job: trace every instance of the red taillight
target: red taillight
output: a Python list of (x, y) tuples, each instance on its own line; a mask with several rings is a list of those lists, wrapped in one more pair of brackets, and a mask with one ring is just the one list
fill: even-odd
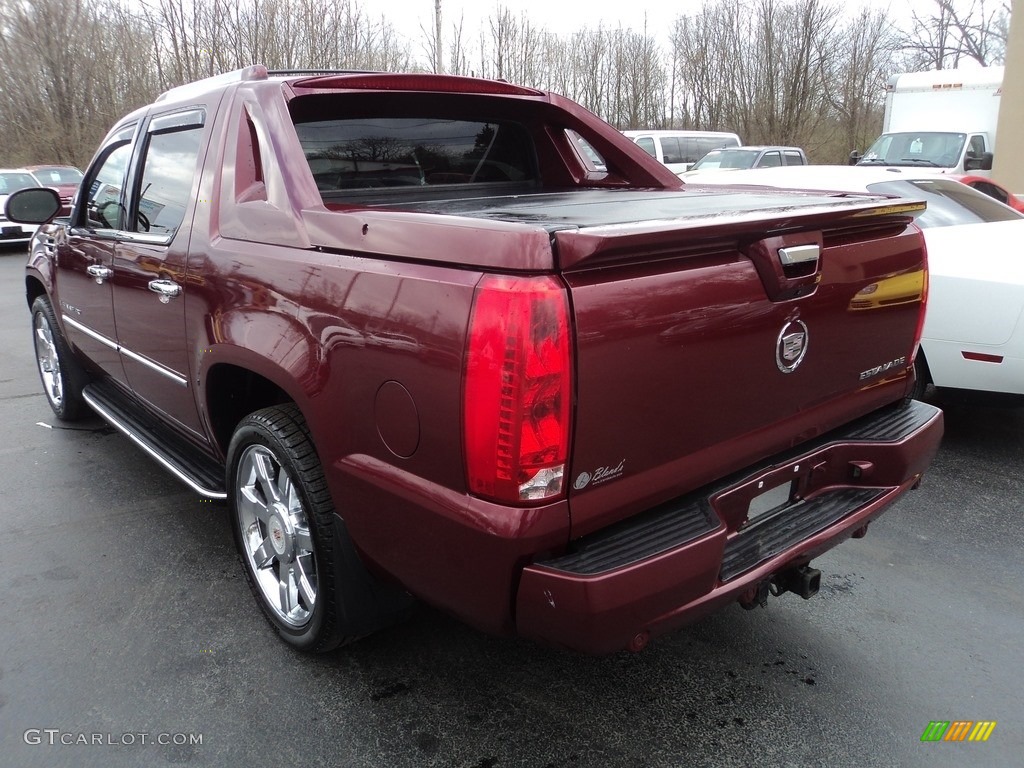
[(568, 451), (571, 398), (569, 315), (567, 296), (560, 283), (551, 277), (513, 277), (487, 276), (480, 282), (475, 295), (469, 334), (464, 383), (463, 424), (468, 488), (475, 495), (503, 502), (524, 502), (549, 499), (562, 494)]

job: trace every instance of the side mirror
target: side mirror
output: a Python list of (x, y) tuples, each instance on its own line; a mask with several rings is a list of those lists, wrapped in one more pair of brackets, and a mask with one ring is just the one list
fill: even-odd
[(991, 170), (993, 165), (993, 152), (984, 152), (981, 158), (981, 163), (980, 168), (987, 171)]
[(850, 152), (848, 162), (849, 165), (856, 165), (861, 159), (864, 155), (858, 150), (854, 150)]
[(5, 206), (5, 215), (11, 221), (23, 224), (43, 224), (48, 222), (61, 210), (61, 204), (59, 196), (54, 190), (45, 188), (30, 188), (17, 191), (8, 197)]

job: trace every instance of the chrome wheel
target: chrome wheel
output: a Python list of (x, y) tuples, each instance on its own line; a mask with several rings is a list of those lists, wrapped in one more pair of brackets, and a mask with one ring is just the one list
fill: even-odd
[(90, 411), (83, 398), (83, 391), (91, 378), (77, 359), (63, 336), (49, 300), (46, 296), (37, 296), (32, 303), (32, 334), (38, 372), (49, 405), (56, 416), (63, 421), (76, 421), (87, 415)]
[(53, 331), (47, 318), (42, 312), (35, 312), (34, 317), (34, 342), (38, 367), (46, 394), (54, 410), (60, 410), (64, 401), (64, 385), (58, 352)]
[(326, 652), (368, 634), (406, 615), (412, 598), (400, 588), (376, 580), (365, 568), (343, 521), (337, 513), (310, 431), (298, 406), (292, 402), (264, 407), (242, 418), (234, 430), (227, 452), (227, 488), (233, 533), (245, 575), (260, 608), (280, 638), (302, 652)]
[(245, 449), (239, 460), (235, 492), (237, 516), (243, 551), (255, 583), (268, 606), (283, 624), (298, 629), (308, 623), (316, 605), (318, 586), (315, 554), (307, 516), (298, 487), (272, 451), (263, 445), (252, 444)]

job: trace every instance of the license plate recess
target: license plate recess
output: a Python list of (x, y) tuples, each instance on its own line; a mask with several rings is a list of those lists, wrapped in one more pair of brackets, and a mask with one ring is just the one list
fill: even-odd
[(747, 512), (746, 524), (750, 525), (770, 515), (774, 512), (789, 505), (792, 500), (794, 489), (794, 481), (790, 480), (762, 492), (750, 501)]

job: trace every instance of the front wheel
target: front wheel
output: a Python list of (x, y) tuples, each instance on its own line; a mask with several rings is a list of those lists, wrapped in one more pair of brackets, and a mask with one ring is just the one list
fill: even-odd
[(283, 640), (302, 651), (325, 652), (371, 632), (383, 624), (383, 611), (389, 603), (364, 568), (340, 518), (336, 514), (317, 453), (302, 414), (293, 403), (263, 409), (244, 418), (235, 431), (228, 452), (228, 497), (236, 543), (251, 588), (265, 616)]
[(51, 304), (46, 296), (38, 296), (31, 306), (34, 346), (38, 372), (50, 407), (58, 419), (65, 421), (77, 421), (86, 415), (88, 407), (82, 396), (82, 391), (88, 380), (86, 372), (74, 357), (69, 345), (61, 333)]

